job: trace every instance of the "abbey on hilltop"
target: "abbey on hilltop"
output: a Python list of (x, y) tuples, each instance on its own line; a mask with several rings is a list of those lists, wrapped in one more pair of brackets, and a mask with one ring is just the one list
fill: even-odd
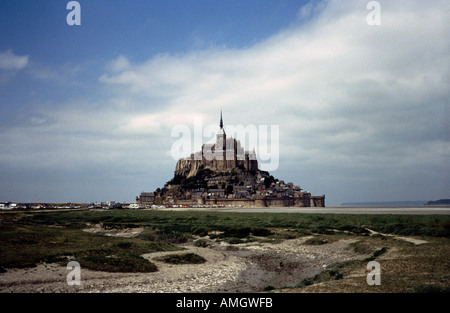
[(255, 152), (244, 151), (243, 147), (241, 147), (240, 141), (230, 137), (228, 139), (223, 126), (222, 111), (220, 117), (219, 129), (216, 135), (216, 144), (203, 144), (201, 151), (193, 154), (188, 158), (178, 160), (174, 174), (189, 177), (195, 176), (200, 168), (207, 168), (217, 172), (224, 172), (231, 171), (236, 168), (241, 168), (248, 171), (258, 171), (258, 164)]
[(292, 183), (286, 183), (282, 180), (276, 179), (266, 171), (259, 170), (255, 151), (246, 151), (241, 145), (239, 140), (227, 136), (223, 126), (222, 111), (220, 117), (219, 129), (216, 135), (216, 144), (203, 144), (201, 151), (192, 154), (187, 158), (179, 159), (176, 164), (173, 178), (162, 187), (153, 192), (142, 192), (140, 196), (136, 197), (136, 202), (142, 206), (161, 205), (194, 206), (222, 205), (229, 206), (262, 207), (273, 206), (284, 207), (289, 206), (312, 207), (325, 207), (325, 196), (313, 196), (307, 191)]

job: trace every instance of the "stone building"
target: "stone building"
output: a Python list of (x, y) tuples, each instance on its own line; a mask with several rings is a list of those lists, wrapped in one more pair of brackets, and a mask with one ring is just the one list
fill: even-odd
[(216, 144), (203, 144), (201, 151), (190, 155), (190, 157), (178, 160), (175, 171), (175, 175), (181, 175), (187, 177), (194, 176), (200, 167), (207, 168), (219, 172), (226, 172), (239, 167), (249, 171), (258, 171), (258, 164), (255, 151), (245, 151), (238, 140), (231, 137), (227, 138), (223, 125), (222, 113), (221, 111), (219, 130), (216, 136)]
[(140, 196), (137, 196), (136, 199), (136, 203), (142, 205), (150, 205), (154, 203), (156, 196), (155, 192), (141, 192)]

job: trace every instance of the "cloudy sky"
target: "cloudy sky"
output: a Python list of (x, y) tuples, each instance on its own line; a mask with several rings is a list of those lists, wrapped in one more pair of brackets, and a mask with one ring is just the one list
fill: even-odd
[(81, 25), (68, 26), (66, 18), (71, 11), (66, 8), (68, 1), (54, 0), (0, 1), (0, 201), (35, 202), (53, 202), (132, 201), (142, 191), (153, 191), (172, 178), (176, 162), (170, 150), (178, 138), (172, 136), (173, 128), (183, 124), (194, 131), (194, 120), (201, 121), (203, 126), (218, 125), (221, 108), (227, 125), (277, 125), (279, 129), (279, 166), (270, 173), (280, 179), (293, 182), (317, 195), (325, 194), (328, 206), (355, 201), (433, 200), (450, 197), (449, 60), (450, 22), (448, 1), (378, 1), (380, 11), (367, 6), (369, 1), (213, 0), (120, 1), (114, 0), (79, 1)]

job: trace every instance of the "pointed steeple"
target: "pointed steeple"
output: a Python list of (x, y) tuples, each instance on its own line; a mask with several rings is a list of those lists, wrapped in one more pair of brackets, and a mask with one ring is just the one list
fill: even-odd
[(222, 111), (221, 109), (220, 117), (220, 121), (219, 125), (220, 127), (218, 131), (216, 136), (218, 141), (220, 137), (221, 139), (221, 143), (222, 141), (224, 145), (225, 144), (226, 138), (225, 129), (224, 131), (223, 124)]

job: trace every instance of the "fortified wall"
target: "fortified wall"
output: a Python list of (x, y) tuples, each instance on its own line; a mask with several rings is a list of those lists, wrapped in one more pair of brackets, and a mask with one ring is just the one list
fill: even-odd
[(257, 208), (266, 207), (325, 207), (325, 195), (320, 196), (312, 196), (308, 198), (299, 199), (295, 199), (271, 198), (267, 197), (262, 199), (222, 199), (218, 198), (212, 199), (184, 200), (174, 200), (173, 205), (190, 206), (205, 205), (209, 205), (232, 206), (253, 207)]

